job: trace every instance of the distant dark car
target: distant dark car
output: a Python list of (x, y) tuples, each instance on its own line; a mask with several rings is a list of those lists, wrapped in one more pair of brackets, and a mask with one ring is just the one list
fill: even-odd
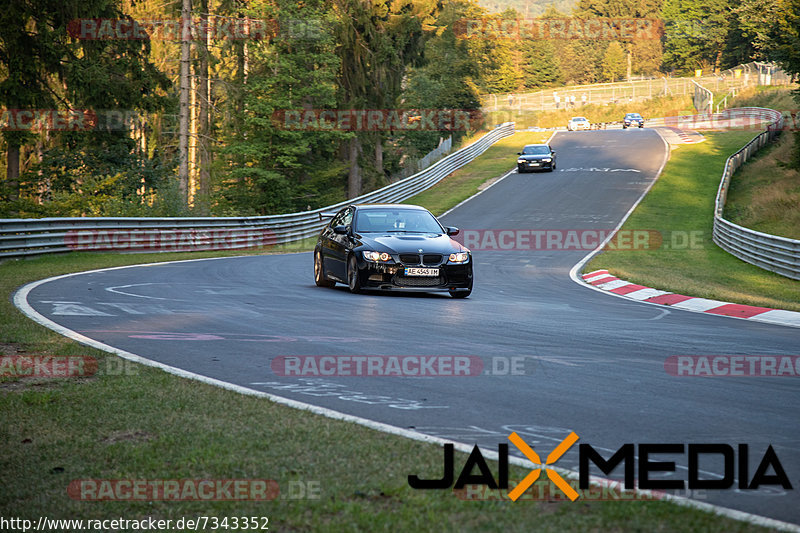
[(627, 113), (623, 120), (623, 129), (627, 129), (629, 127), (637, 126), (642, 129), (644, 125), (644, 120), (642, 116), (638, 113)]
[(314, 252), (314, 273), (316, 286), (331, 287), (337, 282), (348, 285), (350, 292), (358, 293), (364, 290), (445, 291), (455, 298), (463, 298), (470, 295), (473, 285), (473, 270), (471, 251), (449, 237), (459, 232), (458, 228), (442, 226), (435, 216), (422, 207), (402, 204), (375, 204), (371, 205), (351, 205), (339, 211), (320, 233)]
[(540, 170), (545, 169), (552, 172), (556, 167), (556, 152), (547, 144), (532, 144), (524, 147), (522, 152), (518, 152), (517, 167), (519, 173), (523, 173), (532, 170)]

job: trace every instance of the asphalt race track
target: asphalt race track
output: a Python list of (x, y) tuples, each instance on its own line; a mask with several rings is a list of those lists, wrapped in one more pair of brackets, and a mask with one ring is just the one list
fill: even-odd
[[(343, 286), (325, 290), (314, 285), (311, 253), (230, 258), (120, 269), (63, 278), (34, 288), (27, 300), (35, 310), (61, 325), (108, 344), (175, 367), (269, 393), (436, 436), (493, 450), (514, 430), (544, 457), (572, 430), (607, 457), (625, 443), (704, 443), (749, 444), (750, 478), (771, 443), (793, 486), (793, 491), (767, 485), (755, 490), (707, 490), (692, 496), (711, 503), (800, 525), (800, 379), (789, 377), (676, 377), (665, 371), (664, 362), (671, 355), (800, 355), (800, 329), (670, 309), (624, 300), (580, 286), (569, 278), (569, 269), (588, 253), (582, 249), (559, 250), (556, 241), (547, 250), (478, 248), (474, 253), (476, 284), (470, 299), (454, 300), (447, 295), (413, 294), (350, 295)], [(551, 173), (512, 174), (442, 219), (474, 236), (476, 230), (609, 230), (614, 228), (655, 177), (664, 160), (665, 144), (653, 129), (558, 133), (552, 143), (558, 153), (558, 169)], [(486, 373), (464, 377), (281, 377), (271, 370), (271, 360), (280, 355), (373, 355), (480, 356)], [(654, 460), (674, 460), (680, 465), (672, 477), (687, 480), (686, 455), (660, 455)], [(721, 476), (721, 461), (699, 464), (705, 479)], [(577, 444), (557, 464), (577, 470)], [(507, 369), (512, 360), (519, 364), (513, 376)], [(672, 474), (660, 471), (653, 477), (669, 478)]]

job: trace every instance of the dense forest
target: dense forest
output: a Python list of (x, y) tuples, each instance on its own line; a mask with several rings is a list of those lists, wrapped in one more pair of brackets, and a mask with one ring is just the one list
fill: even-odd
[(487, 127), (480, 120), (480, 95), (573, 84), (617, 81), (636, 76), (680, 75), (697, 69), (718, 70), (752, 60), (776, 60), (790, 73), (800, 73), (800, 0), (583, 0), (542, 4), (496, 2), (490, 9), (470, 0), (144, 0), (26, 0), (7, 3), (0, 13), (0, 161), (5, 174), (0, 187), (0, 217), (84, 216), (264, 215), (324, 206), (390, 183), (448, 136), (458, 139)]

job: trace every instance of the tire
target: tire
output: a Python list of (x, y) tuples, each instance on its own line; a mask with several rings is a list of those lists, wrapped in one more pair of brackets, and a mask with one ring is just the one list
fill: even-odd
[(328, 279), (325, 274), (324, 266), (322, 262), (321, 255), (319, 251), (315, 251), (314, 256), (314, 272), (315, 282), (316, 286), (329, 288), (334, 286), (336, 283)]
[(627, 129), (628, 126), (623, 124), (623, 129)]
[(354, 254), (351, 254), (348, 260), (347, 269), (347, 273), (348, 287), (351, 293), (358, 294), (361, 292), (361, 281), (356, 258)]
[(518, 173), (521, 174), (526, 172), (523, 168), (518, 166)]

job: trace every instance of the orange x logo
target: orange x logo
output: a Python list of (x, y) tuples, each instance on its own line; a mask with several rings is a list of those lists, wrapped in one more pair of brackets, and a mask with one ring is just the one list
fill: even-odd
[(550, 469), (545, 468), (545, 465), (550, 465), (556, 462), (579, 438), (577, 434), (572, 432), (549, 454), (545, 463), (543, 464), (537, 453), (514, 432), (508, 438), (524, 455), (534, 463), (540, 465), (540, 468), (531, 471), (513, 490), (509, 492), (509, 496), (514, 502), (538, 479), (542, 470), (545, 470), (548, 477), (551, 481), (569, 497), (571, 501), (574, 501), (580, 496), (558, 473)]

